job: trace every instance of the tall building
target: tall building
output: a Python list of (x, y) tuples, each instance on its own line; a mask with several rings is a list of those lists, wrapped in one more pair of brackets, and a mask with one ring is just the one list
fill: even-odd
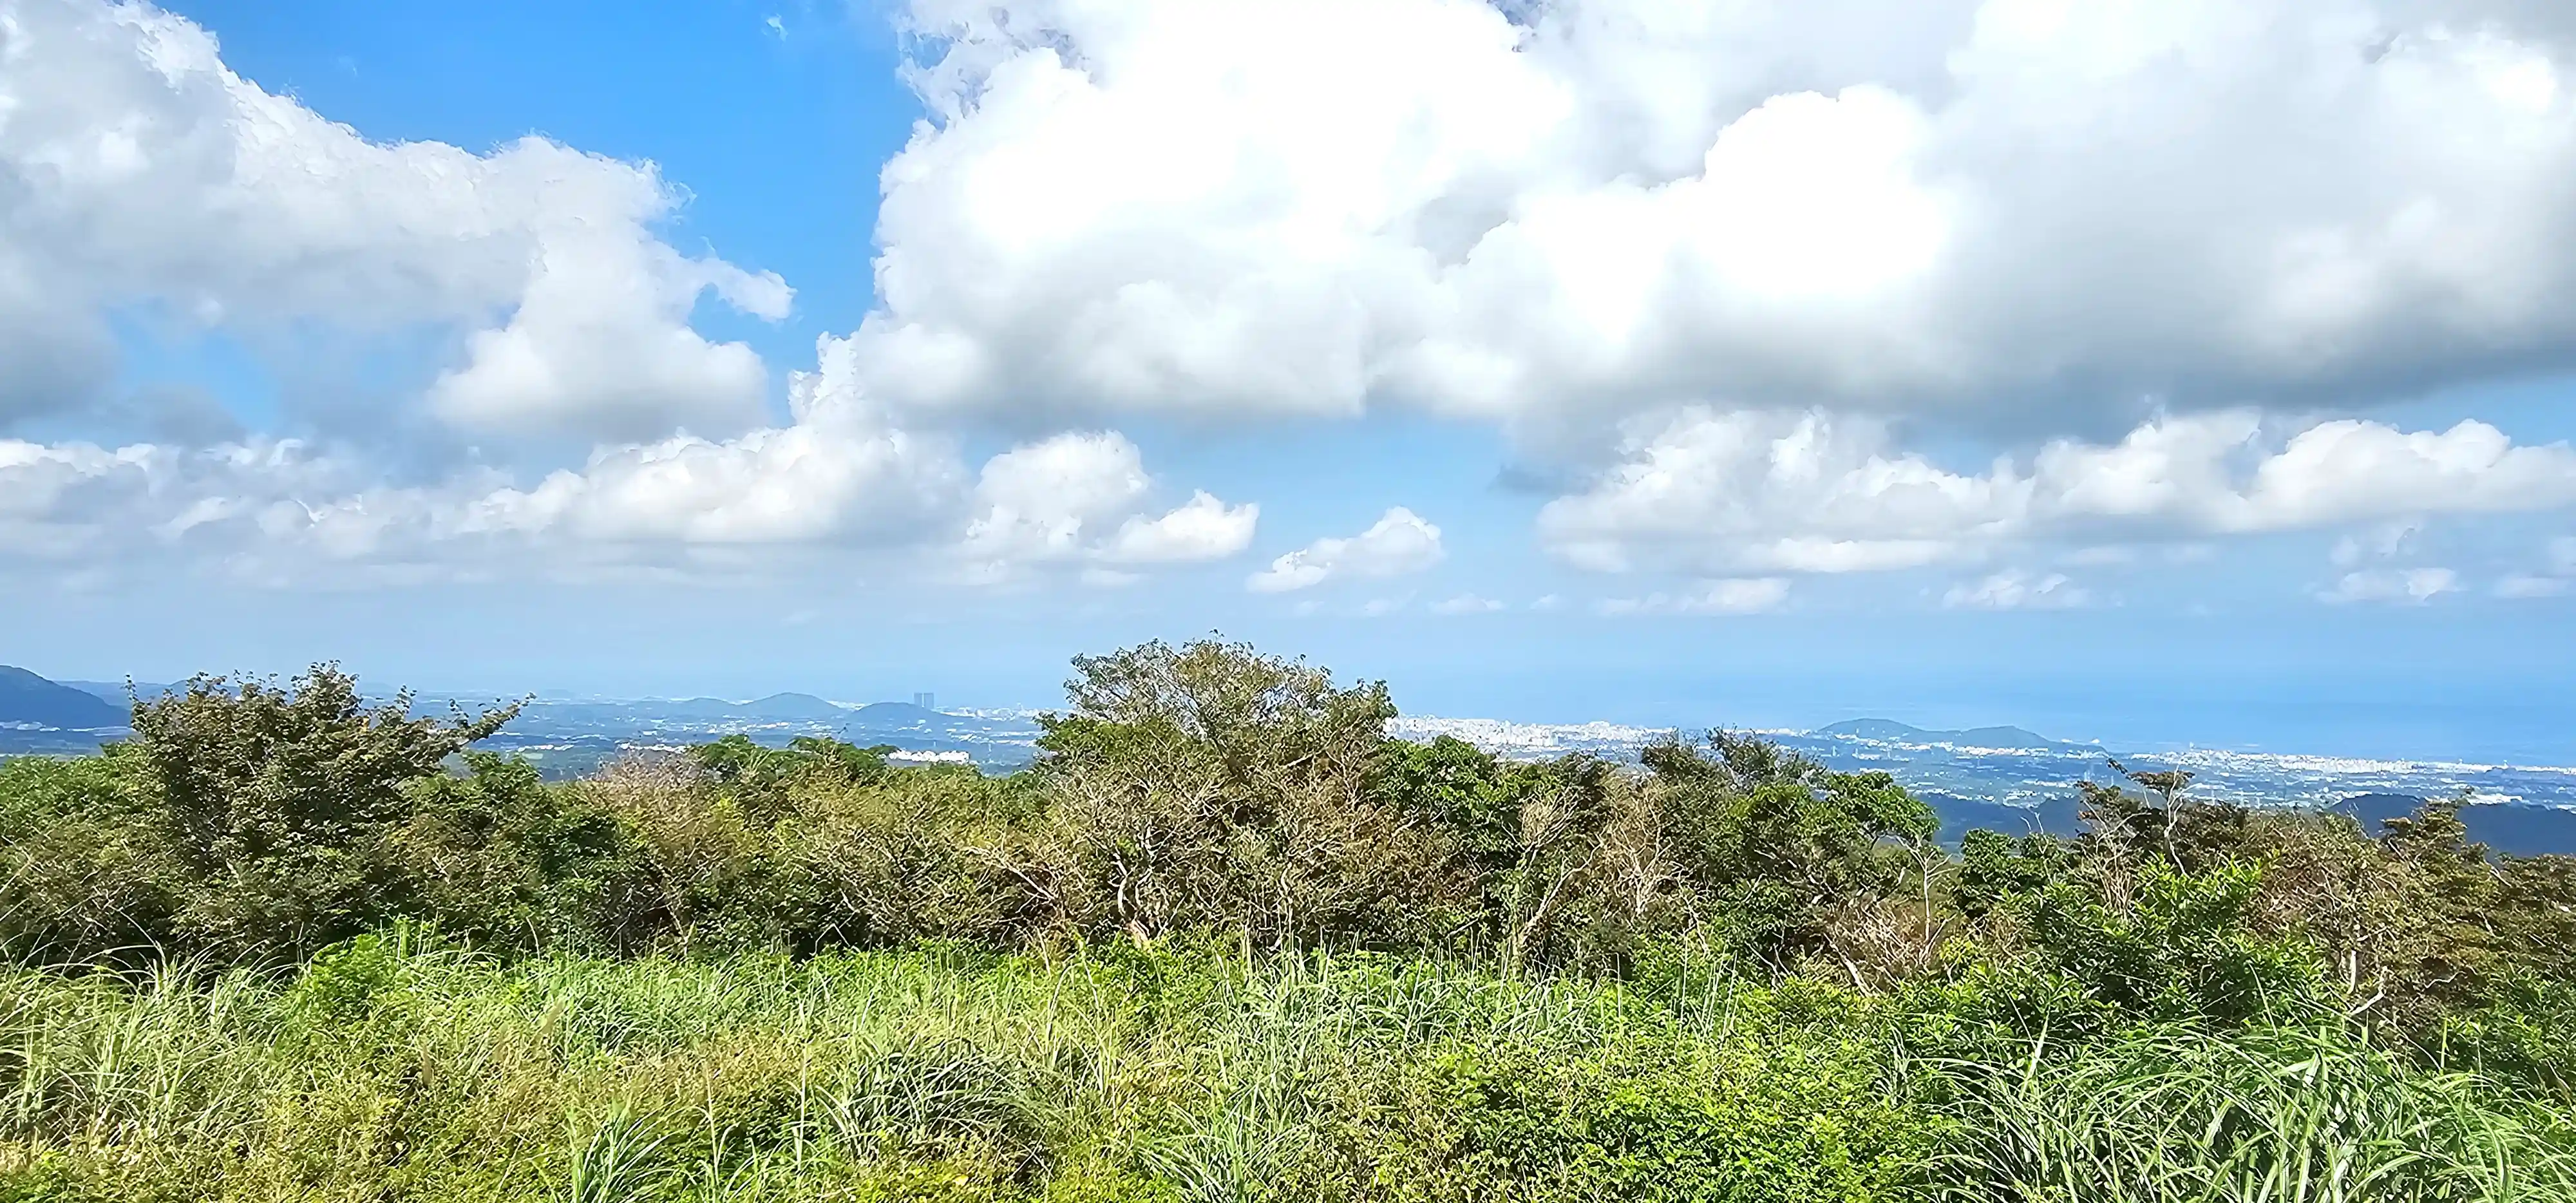
[(924, 709), (936, 709), (935, 702), (935, 694), (931, 692), (918, 692), (913, 695), (913, 704)]

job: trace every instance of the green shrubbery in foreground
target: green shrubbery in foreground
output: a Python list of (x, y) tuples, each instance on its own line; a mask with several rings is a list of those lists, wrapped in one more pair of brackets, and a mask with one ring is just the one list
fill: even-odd
[(773, 751), (736, 739), (557, 786), (517, 762), (460, 752), (507, 714), (434, 722), (363, 705), (346, 677), (321, 669), (286, 689), (208, 682), (137, 710), (137, 739), (100, 757), (0, 765), (0, 1199), (2350, 1199), (2576, 1199), (2576, 861), (2489, 858), (2438, 804), (2376, 839), (2336, 817), (2195, 803), (2178, 774), (2133, 774), (2144, 793), (2086, 787), (2092, 833), (2071, 841), (1973, 835), (1956, 854), (1932, 844), (1929, 811), (1883, 775), (1843, 775), (1734, 735), (1650, 748), (1641, 765), (1500, 763), (1460, 743), (1385, 740), (1386, 691), (1212, 642), (1083, 660), (1036, 769), (1008, 778), (888, 767), (879, 752), (818, 739)]

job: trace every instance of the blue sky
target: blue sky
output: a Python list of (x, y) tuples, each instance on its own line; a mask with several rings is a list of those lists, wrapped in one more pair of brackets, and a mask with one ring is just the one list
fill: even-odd
[(0, 424), (0, 659), (72, 679), (291, 668), (321, 657), (430, 689), (902, 696), (926, 688), (959, 705), (1047, 703), (1071, 653), (1216, 630), (1391, 682), (1409, 711), (1543, 720), (1804, 726), (1867, 713), (1944, 726), (2008, 721), (2071, 736), (2409, 756), (2576, 757), (2576, 76), (2576, 29), (2541, 5), (2413, 4), (1699, 6), (1580, 0), (1500, 12), (1466, 0), (1288, 4), (769, 4), (178, 3), (0, 0), (30, 52), (1, 60)]

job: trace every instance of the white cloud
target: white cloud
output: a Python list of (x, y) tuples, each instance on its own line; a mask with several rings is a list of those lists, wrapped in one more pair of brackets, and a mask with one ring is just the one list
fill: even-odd
[(465, 502), (447, 523), (462, 532), (560, 533), (590, 540), (708, 543), (778, 543), (838, 539), (907, 540), (939, 522), (955, 506), (964, 472), (948, 444), (892, 428), (850, 388), (847, 343), (827, 339), (821, 346), (822, 369), (791, 380), (791, 425), (758, 429), (723, 442), (682, 435), (650, 444), (606, 446), (594, 451), (583, 469), (556, 471), (530, 490), (500, 489)]
[(2330, 588), (2319, 593), (2320, 600), (2338, 604), (2362, 602), (2373, 602), (2421, 605), (2442, 594), (2458, 592), (2461, 586), (2456, 572), (2448, 568), (2425, 567), (2405, 569), (2368, 570), (2346, 573)]
[(1978, 411), (2048, 433), (2102, 429), (2151, 394), (2176, 407), (2385, 394), (2535, 364), (2568, 364), (2576, 343), (2576, 89), (2564, 81), (2563, 25), (2542, 9), (2383, 0), (2186, 0), (2158, 5), (1866, 0), (1794, 6), (1579, 0), (1516, 7), (1463, 0), (1137, 0), (913, 0), (902, 20), (935, 55), (910, 74), (935, 116), (883, 173), (879, 308), (861, 328), (872, 391), (906, 405), (1345, 413), (1388, 401), (1492, 415), (1580, 414), (1698, 400), (1867, 412)]
[[(208, 541), (247, 531), (255, 535), (261, 518), (278, 511), (300, 518), (311, 512), (318, 527), (330, 516), (297, 503), (298, 495), (350, 498), (363, 494), (364, 477), (354, 466), (292, 441), (258, 441), (194, 450), (144, 444), (112, 449), (81, 443), (47, 445), (0, 439), (0, 551), (18, 557), (55, 560), (112, 558), (123, 550), (164, 547), (183, 539)], [(348, 531), (359, 506), (342, 506), (339, 530)]]
[[(2576, 361), (2576, 91), (2563, 80), (2576, 29), (2550, 8), (2406, 0), (2256, 0), (2062, 6), (2026, 0), (1834, 0), (1803, 6), (1447, 0), (912, 0), (900, 18), (935, 56), (910, 73), (934, 115), (882, 174), (876, 310), (791, 385), (791, 420), (766, 422), (767, 364), (690, 326), (701, 299), (776, 320), (793, 301), (781, 278), (678, 250), (662, 231), (686, 199), (656, 171), (531, 137), (478, 154), (440, 143), (379, 143), (231, 73), (204, 30), (154, 8), (86, 0), (0, 0), (0, 429), (119, 406), (113, 313), (188, 332), (336, 332), (455, 352), (391, 392), (523, 468), (509, 441), (566, 436), (600, 443), (580, 463), (531, 478), (422, 454), (395, 473), (344, 445), (196, 422), (166, 444), (0, 443), (0, 543), (62, 560), (102, 547), (286, 545), (344, 559), (426, 554), (437, 545), (888, 543), (997, 579), (1046, 565), (1108, 585), (1144, 566), (1223, 559), (1250, 547), (1259, 507), (1158, 492), (1133, 444), (1109, 430), (1044, 437), (971, 467), (933, 411), (1155, 409), (1342, 414), (1390, 404), (1489, 417), (1576, 463), (1623, 417), (1625, 442), (1596, 479), (1545, 506), (1538, 537), (1571, 564), (1747, 580), (1996, 561), (2037, 540), (2084, 548), (2576, 505), (2576, 450), (2520, 444), (2477, 421), (2438, 431), (2275, 415)], [(1420, 570), (1442, 558), (1438, 528), (1397, 509), (1364, 534), (1292, 551), (1248, 582), (1265, 593)], [(1964, 431), (2014, 449), (1986, 464), (1942, 463), (1925, 448)]]
[(1462, 594), (1433, 604), (1429, 607), (1433, 613), (1446, 616), (1468, 615), (1498, 612), (1507, 608), (1503, 602), (1471, 594)]
[(1620, 463), (1585, 492), (1557, 499), (1544, 507), (1538, 523), (1544, 544), (1578, 566), (1619, 571), (1642, 559), (1678, 559), (1688, 566), (1831, 571), (1915, 566), (1939, 559), (1966, 533), (2007, 521), (2027, 505), (2028, 485), (2001, 469), (1985, 477), (1950, 474), (1918, 456), (1895, 454), (1882, 424), (1815, 413), (1714, 412), (1691, 408), (1658, 423), (1633, 424)]
[(2435, 514), (2549, 509), (2576, 504), (2576, 450), (2563, 443), (2519, 446), (2491, 426), (2466, 420), (2445, 431), (2403, 431), (2377, 422), (2337, 420), (2276, 432), (2254, 414), (2238, 411), (2161, 418), (2138, 427), (2114, 445), (2055, 439), (2022, 463), (2000, 458), (1981, 472), (1956, 472), (1895, 446), (1888, 426), (1870, 419), (1814, 413), (1690, 409), (1632, 424), (1618, 463), (1586, 489), (1549, 502), (1538, 518), (1541, 541), (1578, 567), (1615, 571), (1644, 565), (1706, 570), (1829, 572), (1904, 568), (1974, 555), (1994, 546), (2031, 539), (2240, 533), (2361, 523)]
[(602, 447), (581, 469), (558, 471), (523, 489), (492, 471), (471, 471), (419, 486), (378, 482), (372, 464), (293, 441), (256, 441), (195, 450), (149, 445), (0, 443), (0, 556), (107, 562), (126, 556), (448, 562), (462, 566), (503, 547), (714, 546), (848, 540), (917, 543), (953, 510), (963, 474), (945, 447), (833, 413), (807, 412), (796, 425), (758, 430), (722, 443), (680, 436), (654, 444)]
[(2035, 575), (2016, 569), (2008, 569), (1974, 581), (1955, 584), (1946, 591), (1943, 598), (1944, 604), (1951, 607), (2001, 610), (2075, 608), (2091, 604), (2091, 594), (2062, 574)]
[[(567, 431), (613, 438), (643, 438), (679, 427), (738, 429), (759, 416), (768, 376), (761, 359), (742, 343), (712, 344), (688, 326), (688, 311), (702, 288), (714, 288), (743, 310), (775, 319), (787, 314), (788, 290), (773, 277), (744, 279), (737, 272), (693, 283), (691, 266), (629, 239), (601, 238), (597, 247), (570, 253), (548, 252), (506, 327), (478, 331), (468, 340), (466, 365), (441, 376), (427, 393), (431, 412), (470, 430), (515, 434)], [(662, 273), (678, 273), (675, 280), (646, 284)]]
[(971, 558), (996, 567), (1080, 558), (1102, 521), (1130, 511), (1151, 488), (1135, 445), (1116, 433), (1069, 433), (1000, 453), (983, 467), (977, 490), (978, 513), (966, 530), (962, 551)]
[[(1001, 579), (1032, 565), (1083, 560), (1126, 566), (1204, 561), (1232, 556), (1248, 546), (1257, 523), (1257, 505), (1230, 506), (1201, 490), (1188, 503), (1155, 517), (1138, 512), (1153, 484), (1133, 443), (1115, 432), (1064, 434), (1004, 452), (985, 464), (976, 491), (977, 513), (966, 529), (960, 548), (978, 578)], [(1095, 584), (1127, 574), (1093, 570)]]
[(1738, 578), (1702, 582), (1699, 588), (1677, 594), (1653, 593), (1637, 598), (1606, 599), (1597, 606), (1601, 613), (1615, 616), (1661, 614), (1700, 615), (1738, 615), (1778, 610), (1790, 593), (1789, 581), (1781, 578)]
[(1127, 519), (1099, 555), (1112, 563), (1137, 564), (1203, 561), (1231, 557), (1246, 549), (1255, 535), (1259, 511), (1258, 504), (1230, 506), (1201, 490), (1186, 504), (1158, 517), (1133, 516)]
[(1444, 555), (1439, 529), (1401, 506), (1389, 510), (1366, 531), (1348, 538), (1321, 538), (1302, 549), (1277, 557), (1267, 569), (1248, 578), (1247, 585), (1252, 591), (1265, 593), (1293, 591), (1315, 586), (1337, 577), (1389, 577), (1421, 571), (1439, 562)]
[(1225, 505), (1206, 492), (1158, 517), (1143, 508), (1152, 484), (1134, 444), (1115, 432), (1065, 434), (1002, 452), (971, 476), (948, 440), (896, 429), (854, 389), (849, 342), (826, 338), (820, 345), (820, 369), (791, 379), (791, 422), (718, 441), (689, 436), (598, 447), (583, 465), (522, 486), (487, 468), (406, 487), (384, 484), (366, 461), (291, 440), (242, 441), (195, 450), (149, 444), (119, 448), (0, 440), (0, 554), (25, 559), (113, 558), (121, 550), (166, 555), (188, 550), (252, 557), (465, 565), (515, 549), (567, 550), (582, 561), (654, 554), (656, 549), (827, 543), (926, 552), (966, 563), (970, 577), (999, 581), (1038, 564), (1082, 564), (1086, 583), (1114, 586), (1137, 578), (1116, 568), (1210, 559), (1239, 552), (1250, 539), (1258, 507)]
[(473, 431), (560, 432), (627, 440), (655, 439), (683, 425), (705, 435), (751, 428), (761, 417), (767, 370), (744, 344), (707, 342), (687, 326), (690, 307), (709, 290), (747, 314), (783, 317), (791, 294), (777, 277), (679, 253), (653, 231), (680, 203), (650, 165), (615, 162), (532, 136), (480, 155), (435, 142), (377, 143), (233, 74), (199, 26), (147, 6), (84, 0), (0, 0), (0, 400), (0, 420), (91, 406), (106, 396), (117, 366), (105, 315), (142, 309), (185, 327), (261, 331), (323, 327), (364, 335), (436, 327), (463, 334), (465, 356), (430, 391), (430, 410)]

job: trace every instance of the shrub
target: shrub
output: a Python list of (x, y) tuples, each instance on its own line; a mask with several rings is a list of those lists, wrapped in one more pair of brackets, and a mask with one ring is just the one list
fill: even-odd
[(407, 783), (440, 774), (444, 760), (503, 725), (517, 707), (443, 721), (413, 717), (408, 692), (377, 708), (365, 706), (354, 678), (330, 665), (317, 665), (287, 687), (198, 676), (165, 696), (133, 707), (133, 751), (139, 775), (176, 836), (176, 851), (194, 877), (174, 924), (189, 944), (247, 954), (274, 951), (296, 956), (351, 936), (386, 917), (394, 884), (379, 846), (408, 816)]
[(399, 909), (406, 914), (433, 919), (447, 932), (478, 946), (529, 951), (545, 949), (616, 950), (639, 945), (636, 916), (643, 887), (641, 849), (625, 820), (586, 790), (543, 784), (534, 768), (522, 760), (469, 750), (466, 775), (424, 777), (407, 787), (408, 819), (385, 836), (399, 887)]
[(2152, 859), (2138, 864), (2126, 906), (2117, 906), (2071, 882), (2053, 884), (2033, 900), (2029, 925), (2031, 946), (2049, 969), (2084, 984), (2099, 1000), (2127, 1014), (2160, 1019), (2195, 1017), (2237, 1024), (2265, 1015), (2295, 1015), (2322, 1002), (2314, 961), (2305, 945), (2252, 933), (2246, 921), (2262, 879), (2260, 871), (2249, 866), (2226, 866), (2199, 873), (2180, 872)]
[(1322, 670), (1209, 640), (1177, 649), (1155, 642), (1113, 656), (1077, 658), (1069, 713), (1046, 717), (1040, 768), (1048, 809), (1030, 844), (1027, 874), (1042, 906), (1079, 934), (1149, 940), (1198, 923), (1239, 931), (1260, 947), (1288, 947), (1333, 940), (1418, 946), (1467, 909), (1467, 876), (1448, 834), (1407, 814), (1372, 788), (1391, 707), (1382, 683), (1340, 687)]
[(176, 919), (195, 889), (191, 867), (180, 858), (166, 817), (135, 784), (135, 758), (121, 750), (108, 756), (68, 759), (23, 757), (0, 761), (0, 952), (34, 963), (115, 956), (128, 961), (148, 960), (173, 939)]

